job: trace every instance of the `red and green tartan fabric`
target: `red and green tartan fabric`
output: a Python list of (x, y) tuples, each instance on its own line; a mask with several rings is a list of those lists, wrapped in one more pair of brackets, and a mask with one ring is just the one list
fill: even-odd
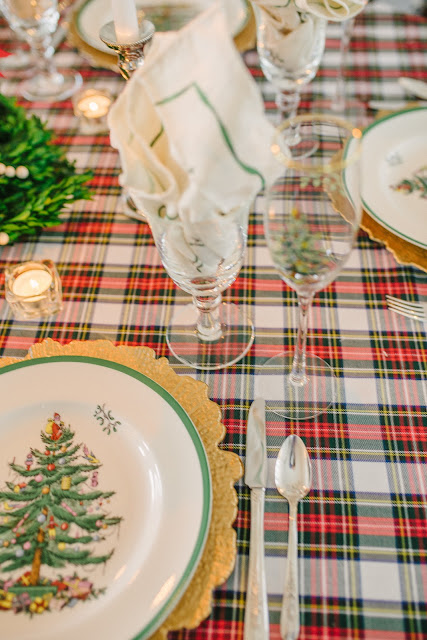
[[(392, 254), (361, 230), (354, 252), (337, 280), (316, 296), (309, 322), (309, 349), (330, 362), (341, 382), (339, 399), (325, 415), (298, 423), (269, 421), (266, 428), (270, 459), (269, 486), (266, 493), (265, 540), (271, 640), (280, 640), (279, 622), (287, 544), (287, 505), (273, 487), (273, 461), (285, 436), (294, 431), (305, 440), (313, 465), (313, 489), (299, 508), (301, 640), (425, 640), (427, 636), (427, 383), (427, 350), (426, 325), (394, 314), (386, 308), (386, 293), (412, 300), (427, 299), (427, 272), (397, 263)], [(0, 355), (23, 357), (32, 344), (48, 337), (59, 341), (108, 339), (118, 344), (148, 345), (160, 356), (169, 356), (164, 333), (171, 311), (187, 302), (187, 296), (176, 288), (164, 271), (147, 225), (119, 214), (119, 158), (110, 145), (108, 135), (82, 135), (69, 100), (61, 103), (25, 103), (30, 111), (47, 120), (80, 169), (93, 169), (93, 201), (76, 203), (59, 226), (42, 232), (39, 238), (0, 248), (1, 278), (6, 265), (26, 259), (51, 258), (56, 263), (63, 285), (64, 308), (56, 317), (42, 321), (15, 321), (3, 297), (0, 301)], [(218, 372), (194, 372), (170, 359), (176, 371), (207, 382), (210, 398), (220, 405), (227, 433), (222, 446), (245, 459), (245, 430), (249, 407), (255, 395), (255, 370), (271, 355), (294, 346), (297, 321), (296, 295), (283, 284), (273, 267), (265, 243), (261, 214), (263, 198), (260, 194), (251, 213), (247, 254), (236, 283), (224, 295), (245, 307), (252, 316), (256, 331), (255, 343), (247, 356), (236, 365)], [(427, 19), (417, 15), (393, 14), (390, 3), (374, 0), (357, 18), (347, 69), (347, 93), (365, 106), (369, 100), (403, 98), (397, 78), (404, 74), (427, 81)], [(225, 584), (214, 592), (212, 615), (196, 629), (171, 634), (173, 640), (242, 640), (248, 563), (250, 508), (249, 490), (241, 479), (238, 485), (237, 554), (235, 569)], [(333, 93), (339, 58), (340, 24), (328, 24), (326, 51), (318, 74), (302, 94), (301, 111), (309, 111), (316, 101), (327, 103)], [(93, 68), (65, 42), (57, 54), (60, 65), (79, 69), (88, 85), (94, 83), (118, 94), (125, 82), (111, 71)], [(263, 95), (268, 116), (275, 118), (274, 89), (263, 77), (255, 50), (243, 56)], [(0, 80), (2, 93), (15, 95), (19, 77)], [(12, 49), (10, 30), (0, 21), (0, 47)], [(367, 124), (377, 115), (366, 109), (362, 121)]]
[[(6, 57), (7, 57), (11, 54), (5, 51), (0, 48), (0, 59)], [(2, 74), (0, 71), (0, 76), (1, 78)]]

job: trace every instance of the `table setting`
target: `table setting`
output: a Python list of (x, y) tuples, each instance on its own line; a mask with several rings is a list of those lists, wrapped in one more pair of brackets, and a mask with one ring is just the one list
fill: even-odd
[(0, 613), (2, 633), (10, 640), (69, 638), (120, 640), (356, 638), (371, 640), (422, 640), (427, 632), (426, 408), (427, 244), (427, 19), (425, 1), (412, 0), (403, 6), (391, 0), (191, 0), (185, 3), (175, 0), (0, 0), (0, 344)]

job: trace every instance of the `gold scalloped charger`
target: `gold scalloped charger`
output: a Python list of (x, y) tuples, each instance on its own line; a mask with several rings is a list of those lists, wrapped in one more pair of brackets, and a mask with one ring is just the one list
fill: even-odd
[[(112, 19), (111, 4), (110, 0), (86, 0), (77, 7), (72, 14), (68, 30), (68, 39), (93, 66), (118, 71), (117, 56), (111, 53), (99, 37), (99, 30), (104, 24)], [(139, 18), (145, 17), (153, 22), (157, 33), (173, 31), (181, 28), (210, 4), (211, 0), (150, 0), (146, 2), (140, 0), (137, 4)], [(253, 47), (255, 42), (255, 25), (253, 13), (248, 0), (233, 0), (225, 5), (227, 21), (237, 47), (241, 52)]]
[(362, 159), (362, 199), (364, 210), (361, 226), (373, 240), (383, 243), (399, 263), (411, 265), (427, 271), (427, 224), (427, 157), (425, 151), (427, 143), (427, 109), (415, 105), (411, 108), (391, 113), (384, 112), (370, 125), (365, 128)]
[[(212, 590), (230, 576), (236, 557), (236, 537), (232, 525), (237, 513), (237, 495), (233, 484), (243, 475), (239, 456), (217, 448), (225, 433), (218, 406), (208, 399), (206, 384), (176, 374), (165, 358), (156, 359), (153, 351), (146, 347), (115, 346), (108, 341), (74, 342), (64, 346), (49, 339), (32, 347), (25, 359), (4, 358), (0, 363), (4, 401), (0, 421), (3, 457), (10, 468), (7, 487), (0, 487), (1, 503), (0, 528), (3, 541), (0, 594), (4, 601), (2, 626), (9, 638), (94, 637), (102, 631), (102, 638), (166, 638), (168, 631), (196, 627), (211, 612)], [(94, 571), (86, 577), (87, 565), (95, 565)], [(120, 530), (120, 536), (110, 537), (113, 530)], [(28, 452), (24, 465), (17, 461)], [(33, 618), (24, 612), (43, 613)]]

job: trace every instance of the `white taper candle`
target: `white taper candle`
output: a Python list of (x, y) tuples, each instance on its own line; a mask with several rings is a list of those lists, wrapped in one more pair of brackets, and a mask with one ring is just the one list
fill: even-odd
[(138, 41), (139, 37), (138, 21), (135, 0), (112, 0), (112, 7), (116, 36), (118, 42), (124, 44), (129, 44)]

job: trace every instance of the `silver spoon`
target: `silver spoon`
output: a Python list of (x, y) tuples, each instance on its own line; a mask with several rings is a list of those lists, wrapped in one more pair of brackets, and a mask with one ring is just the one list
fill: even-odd
[(300, 628), (299, 613), (299, 585), (297, 559), (298, 554), (297, 523), (297, 506), (299, 501), (307, 495), (311, 487), (312, 480), (311, 465), (307, 450), (303, 441), (297, 435), (290, 435), (285, 439), (279, 452), (275, 467), (275, 484), (280, 494), (289, 501), (288, 556), (282, 605), (280, 627), (281, 636), (283, 640), (294, 640), (298, 637)]

